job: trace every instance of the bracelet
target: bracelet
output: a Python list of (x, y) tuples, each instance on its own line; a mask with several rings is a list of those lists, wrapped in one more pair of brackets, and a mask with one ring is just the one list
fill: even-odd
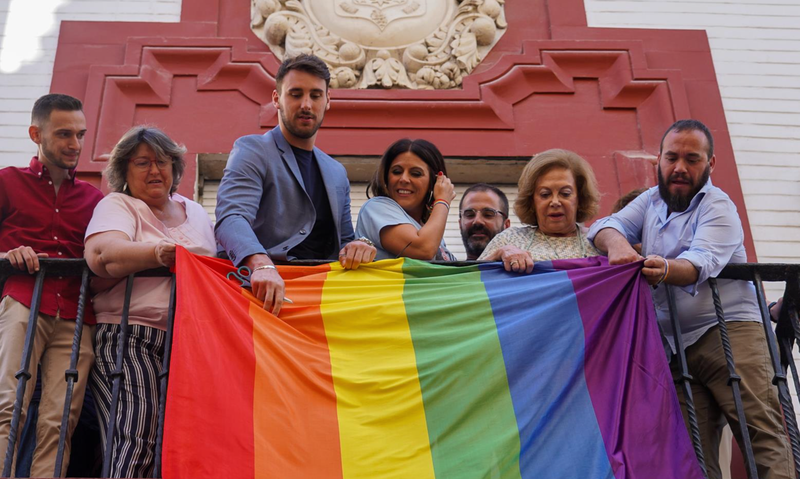
[(664, 261), (665, 265), (665, 270), (661, 277), (659, 279), (656, 285), (660, 285), (661, 283), (665, 281), (668, 276), (669, 272), (669, 264), (667, 259), (662, 257)]
[(257, 267), (252, 270), (252, 273), (255, 273), (257, 271), (267, 269), (277, 270), (276, 266), (272, 265), (263, 265)]
[[(777, 305), (777, 301), (773, 301), (768, 305), (767, 309), (767, 313), (773, 322), (777, 322), (777, 319), (772, 316), (772, 312), (771, 311), (773, 307)], [(780, 315), (780, 311), (778, 311), (778, 318)]]
[(374, 243), (369, 239), (366, 237), (362, 236), (354, 240), (354, 241), (358, 241), (363, 242), (370, 246), (373, 246), (374, 248)]
[(436, 200), (432, 205), (431, 209), (432, 208), (434, 207), (438, 204), (443, 204), (447, 209), (449, 212), (450, 207), (449, 203), (443, 200)]
[(777, 301), (772, 301), (774, 302), (769, 303), (768, 308), (767, 308), (769, 312), (777, 303)]

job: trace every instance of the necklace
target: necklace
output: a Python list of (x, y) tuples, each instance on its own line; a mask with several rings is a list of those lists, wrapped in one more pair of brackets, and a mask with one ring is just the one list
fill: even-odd
[[(580, 247), (582, 259), (587, 257), (585, 244), (582, 238), (580, 227), (576, 225), (577, 227), (577, 234), (576, 236)], [(543, 233), (540, 233), (543, 238), (554, 254), (556, 259), (561, 259), (555, 247), (549, 239), (547, 235)], [(538, 229), (537, 227), (534, 231), (533, 237), (530, 242), (527, 249), (529, 251), (531, 251), (531, 248), (535, 239)]]

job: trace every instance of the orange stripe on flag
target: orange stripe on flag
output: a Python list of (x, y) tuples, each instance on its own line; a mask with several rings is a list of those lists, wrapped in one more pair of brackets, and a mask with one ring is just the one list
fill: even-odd
[(255, 444), (255, 478), (340, 478), (342, 470), (336, 402), (327, 342), (320, 310), (323, 286), (330, 268), (327, 264), (316, 267), (279, 267), (287, 287), (286, 294), (295, 304), (284, 303), (279, 319), (265, 311), (249, 292), (244, 293), (252, 299), (249, 311), (254, 323), (253, 340), (256, 362), (254, 393), (253, 425)]

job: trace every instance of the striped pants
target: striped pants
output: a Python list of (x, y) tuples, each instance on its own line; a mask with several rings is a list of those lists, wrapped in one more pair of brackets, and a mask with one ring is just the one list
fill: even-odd
[[(158, 375), (161, 370), (164, 352), (165, 332), (154, 328), (138, 325), (129, 325), (128, 343), (125, 347), (122, 377), (112, 446), (110, 478), (128, 478), (151, 477), (154, 471), (159, 389)], [(112, 376), (115, 366), (120, 326), (113, 324), (98, 324), (95, 335), (96, 362), (91, 374), (90, 385), (96, 401), (101, 430), (104, 455), (109, 453), (106, 449), (106, 435), (109, 422), (112, 396)]]

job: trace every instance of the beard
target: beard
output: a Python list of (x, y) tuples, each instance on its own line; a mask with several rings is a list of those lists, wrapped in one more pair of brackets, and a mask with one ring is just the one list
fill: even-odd
[(63, 158), (61, 152), (51, 149), (48, 141), (43, 136), (40, 145), (40, 156), (44, 158), (51, 165), (65, 170), (69, 170), (76, 167), (80, 153), (80, 150), (78, 150), (74, 161)]
[[(488, 244), (498, 232), (493, 232), (484, 226), (477, 224), (465, 230), (461, 229), (461, 237), (468, 257), (479, 257), (483, 252)], [(486, 239), (481, 239), (473, 238), (472, 236), (479, 233), (484, 234)]]
[(667, 204), (670, 212), (683, 212), (688, 208), (690, 203), (697, 193), (701, 190), (708, 180), (710, 175), (710, 164), (708, 164), (702, 174), (698, 182), (691, 184), (691, 189), (685, 194), (672, 194), (669, 189), (669, 184), (673, 179), (680, 178), (689, 180), (689, 175), (683, 175), (673, 174), (665, 181), (659, 164), (657, 171), (659, 192), (661, 197)]
[[(297, 126), (297, 122), (303, 115), (299, 113), (294, 117), (295, 123), (289, 121), (285, 113), (285, 111), (282, 107), (279, 111), (281, 120), (284, 126), (289, 133), (294, 136), (301, 139), (307, 139), (311, 138), (315, 135), (322, 124), (322, 118), (312, 126), (304, 129)], [(304, 116), (309, 116), (315, 120), (318, 118), (314, 115), (310, 113)]]

